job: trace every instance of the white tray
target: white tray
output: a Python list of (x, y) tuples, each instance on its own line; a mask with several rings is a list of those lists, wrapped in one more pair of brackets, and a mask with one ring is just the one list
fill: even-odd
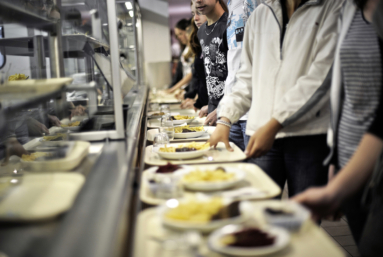
[[(200, 137), (193, 138), (189, 138), (179, 139), (175, 138), (170, 142), (177, 142), (196, 141), (207, 141), (210, 137), (210, 136), (214, 131), (216, 127), (212, 126), (204, 126), (204, 127), (207, 131), (207, 133), (206, 133)], [(147, 131), (147, 140), (153, 143), (154, 137), (158, 132), (159, 134), (159, 129), (151, 129)]]
[(218, 143), (217, 149), (212, 149), (206, 152), (204, 156), (195, 159), (183, 160), (168, 160), (160, 158), (158, 154), (152, 151), (152, 146), (147, 146), (145, 150), (145, 163), (149, 165), (166, 165), (168, 161), (174, 164), (190, 164), (213, 163), (222, 163), (242, 161), (242, 160), (246, 159), (246, 155), (233, 143), (230, 144), (234, 150), (233, 152), (229, 152), (225, 147), (224, 143)]
[[(4, 197), (0, 202), (0, 220), (3, 221), (29, 222), (53, 218), (62, 213), (70, 209), (75, 199), (85, 180), (84, 175), (77, 173), (46, 173), (42, 174), (26, 174), (20, 177), (0, 177), (0, 189)], [(15, 182), (15, 179), (19, 181), (14, 184), (9, 181)]]
[(21, 93), (19, 92), (28, 93), (47, 93), (55, 91), (59, 89), (67, 84), (71, 83), (73, 79), (71, 78), (53, 78), (51, 79), (36, 79), (38, 80), (33, 79), (13, 81), (9, 81), (4, 85), (0, 87), (0, 93)]
[[(227, 164), (210, 164), (194, 166), (188, 166), (190, 167), (194, 167), (202, 169), (213, 169), (219, 167), (219, 166), (227, 168), (229, 167), (233, 168), (237, 168), (245, 172), (245, 179), (238, 184), (232, 188), (224, 190), (218, 191), (218, 193), (224, 192), (228, 192), (239, 189), (248, 187), (252, 187), (258, 189), (264, 193), (262, 194), (250, 196), (243, 196), (239, 198), (242, 200), (260, 200), (272, 198), (278, 196), (281, 192), (279, 186), (257, 166), (253, 164), (247, 163), (229, 163)], [(145, 170), (142, 175), (141, 179), (140, 194), (140, 199), (144, 202), (151, 205), (158, 205), (163, 203), (167, 200), (164, 199), (156, 198), (150, 191), (146, 182), (145, 182), (149, 172), (149, 170)], [(183, 190), (183, 196), (187, 197), (195, 195), (200, 192), (195, 191)], [(217, 193), (217, 191), (211, 193), (212, 195)], [(150, 169), (155, 169), (154, 167)]]
[(34, 171), (50, 171), (58, 169), (64, 171), (68, 171), (73, 169), (79, 165), (83, 159), (87, 156), (90, 143), (83, 141), (76, 141), (74, 146), (65, 158), (53, 160), (41, 161), (24, 161), (20, 159), (21, 164), (24, 169)]
[[(164, 227), (161, 222), (157, 208), (149, 208), (138, 215), (134, 238), (134, 256), (139, 257), (143, 256), (148, 257), (171, 257), (175, 256), (180, 257), (184, 257), (191, 256), (189, 252), (178, 250), (168, 250), (161, 244), (161, 240), (179, 238), (182, 236), (182, 232), (178, 232)], [(271, 255), (266, 255), (269, 257), (303, 257), (307, 256), (314, 257), (321, 257), (325, 256), (338, 257), (346, 256), (341, 248), (320, 228), (310, 220), (307, 220), (300, 231), (291, 234), (291, 240), (287, 248)], [(201, 244), (199, 248), (199, 254), (205, 257), (222, 257), (225, 256), (211, 251), (206, 244), (207, 236), (204, 236)], [(253, 211), (253, 216), (260, 225), (266, 224), (259, 207), (259, 211)], [(253, 203), (261, 205), (270, 201), (260, 201)]]

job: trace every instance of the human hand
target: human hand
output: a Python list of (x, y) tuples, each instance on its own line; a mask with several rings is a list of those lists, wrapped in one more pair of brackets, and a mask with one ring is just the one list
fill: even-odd
[[(225, 145), (227, 150), (232, 152), (233, 150), (230, 145), (229, 142), (230, 127), (220, 124), (218, 124), (215, 129), (213, 133), (208, 141), (212, 147), (213, 145), (215, 148), (218, 143), (219, 142), (223, 142)], [(224, 120), (225, 120), (225, 118), (223, 118)], [(228, 119), (226, 119), (226, 120), (228, 121)]]
[(210, 114), (209, 113), (204, 123), (204, 125), (208, 125), (212, 126), (216, 125), (217, 117), (217, 110), (212, 111)]
[(71, 111), (70, 119), (75, 116), (82, 116), (86, 114), (86, 107), (82, 106), (83, 105), (79, 105), (77, 106), (73, 109)]
[(315, 220), (319, 220), (322, 218), (332, 215), (337, 212), (340, 206), (341, 199), (335, 195), (337, 194), (327, 186), (324, 187), (317, 187), (311, 188), (295, 196), (290, 200), (292, 200), (301, 204), (309, 208), (312, 212), (312, 218)]
[(43, 133), (48, 134), (49, 134), (49, 131), (47, 127), (46, 126), (35, 119), (31, 118), (29, 121), (30, 127), (29, 127), (31, 131), (33, 131), (32, 135), (33, 134), (38, 134), (43, 135)]
[(29, 154), (19, 142), (16, 138), (11, 138), (7, 140), (6, 145), (6, 155), (3, 162), (2, 162), (1, 166), (5, 166), (8, 164), (9, 160), (9, 159), (12, 155), (16, 155), (20, 157), (24, 154)]
[(49, 115), (48, 113), (48, 117), (49, 121), (54, 125), (52, 126), (57, 126), (58, 128), (61, 124), (60, 120), (55, 116), (53, 115)]
[(195, 103), (194, 99), (191, 99), (189, 98), (185, 100), (181, 103), (181, 108), (184, 109), (190, 109), (194, 108), (194, 103)]
[(275, 137), (278, 132), (282, 127), (282, 126), (277, 120), (273, 119), (271, 119), (268, 123), (260, 128), (252, 135), (250, 139), (247, 147), (245, 151), (245, 154), (249, 157), (259, 157), (267, 153), (271, 148), (275, 139)]
[(184, 96), (186, 92), (183, 90), (181, 91), (174, 96), (179, 100), (184, 100)]
[(199, 118), (201, 118), (205, 116), (207, 116), (208, 112), (208, 105), (204, 106), (203, 106), (200, 111), (199, 114)]

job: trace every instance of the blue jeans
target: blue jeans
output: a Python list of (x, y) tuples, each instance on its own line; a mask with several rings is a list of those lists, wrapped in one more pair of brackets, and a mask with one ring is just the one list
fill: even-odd
[(322, 165), (329, 151), (326, 142), (326, 135), (315, 135), (311, 136), (289, 137), (275, 140), (271, 150), (264, 155), (258, 158), (252, 158), (248, 161), (257, 165), (264, 171), (278, 184), (282, 191), (287, 179), (289, 198), (299, 193), (312, 186), (319, 186), (327, 184), (328, 174), (328, 167)]
[(231, 128), (229, 137), (229, 141), (234, 143), (243, 151), (245, 150), (249, 141), (249, 137), (245, 134), (247, 121), (245, 120), (241, 120), (233, 124)]

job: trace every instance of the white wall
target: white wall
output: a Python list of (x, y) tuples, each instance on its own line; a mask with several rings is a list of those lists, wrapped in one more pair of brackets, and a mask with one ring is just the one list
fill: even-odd
[(155, 87), (159, 88), (169, 84), (171, 81), (171, 68), (170, 70), (171, 55), (169, 19), (168, 8), (168, 3), (163, 1), (155, 0), (139, 0), (142, 15), (143, 43), (144, 62), (146, 78), (145, 78), (150, 87)]

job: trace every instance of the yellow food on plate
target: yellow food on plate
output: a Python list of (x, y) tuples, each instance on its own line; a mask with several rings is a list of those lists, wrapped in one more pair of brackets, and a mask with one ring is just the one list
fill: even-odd
[[(180, 152), (187, 152), (187, 150), (184, 150), (184, 149), (191, 149), (189, 150), (188, 151), (193, 151), (204, 150), (210, 148), (210, 144), (209, 142), (203, 143), (192, 142), (192, 143), (185, 144), (181, 144), (176, 147), (167, 147), (165, 144), (165, 147), (159, 149), (160, 152), (166, 152), (171, 153)], [(180, 150), (183, 149), (183, 150), (184, 151)]]
[(12, 75), (8, 77), (8, 81), (13, 81), (22, 80), (26, 80), (27, 78), (28, 77), (24, 74), (16, 74)]
[(24, 154), (23, 154), (21, 159), (24, 161), (34, 161), (38, 158), (47, 156), (51, 156), (51, 153), (45, 152), (34, 152), (36, 153), (32, 153), (28, 155)]
[(193, 119), (196, 117), (192, 116), (186, 116), (180, 115), (176, 115), (172, 117), (174, 117), (174, 119), (179, 120), (186, 120)]
[(56, 135), (50, 136), (43, 136), (43, 141), (51, 141), (61, 138), (63, 139), (66, 138), (67, 135), (63, 133), (57, 133)]
[(202, 126), (194, 127), (190, 127), (188, 124), (187, 126), (177, 127), (174, 128), (176, 134), (177, 133), (183, 133), (184, 130), (188, 130), (193, 132), (197, 132), (204, 131), (204, 127)]
[(217, 214), (222, 207), (224, 206), (221, 198), (216, 197), (208, 201), (197, 201), (193, 200), (186, 202), (182, 202), (175, 208), (169, 210), (165, 215), (166, 218), (174, 220), (181, 221), (196, 222), (205, 223), (210, 221), (213, 215)]
[(61, 127), (75, 127), (80, 125), (80, 121), (74, 121), (76, 122), (71, 122), (66, 125), (64, 124), (61, 125)]
[(228, 173), (223, 170), (224, 169), (208, 170), (202, 171), (198, 169), (196, 170), (191, 172), (187, 174), (183, 177), (183, 181), (188, 183), (205, 182), (218, 182), (231, 180), (235, 178), (235, 174), (233, 173)]

